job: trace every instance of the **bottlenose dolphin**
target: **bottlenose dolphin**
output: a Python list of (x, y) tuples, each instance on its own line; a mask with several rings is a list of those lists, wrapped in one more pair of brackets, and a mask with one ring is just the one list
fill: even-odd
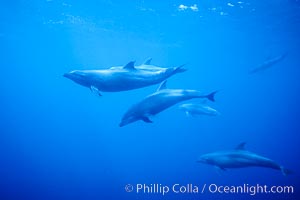
[(151, 59), (148, 59), (143, 65), (135, 67), (134, 65), (135, 61), (130, 61), (127, 65), (120, 67), (112, 67), (108, 69), (96, 70), (75, 70), (64, 74), (64, 77), (68, 78), (77, 83), (83, 86), (90, 88), (94, 92), (101, 96), (100, 91), (107, 92), (115, 92), (131, 90), (140, 88), (152, 85), (157, 84), (177, 73), (185, 72), (187, 70), (183, 68), (184, 64), (178, 67), (167, 68), (163, 68), (150, 65)]
[(272, 67), (273, 66), (278, 63), (282, 61), (287, 55), (287, 53), (285, 53), (281, 55), (265, 61), (261, 64), (258, 66), (254, 68), (249, 71), (249, 74), (252, 74), (260, 72)]
[(207, 164), (213, 165), (222, 170), (224, 170), (228, 168), (233, 168), (254, 167), (261, 167), (270, 168), (278, 170), (281, 170), (282, 174), (285, 175), (289, 174), (292, 172), (290, 170), (286, 169), (270, 159), (256, 154), (249, 151), (245, 150), (245, 142), (244, 142), (240, 144), (233, 150), (216, 152), (202, 155), (198, 161), (199, 162)]
[(202, 103), (203, 104), (188, 103), (187, 104), (183, 104), (178, 107), (185, 112), (188, 116), (204, 115), (211, 116), (216, 116), (221, 114), (216, 110), (207, 105)]
[(200, 92), (195, 90), (173, 89), (166, 89), (166, 81), (165, 79), (160, 85), (156, 92), (146, 97), (141, 101), (135, 104), (131, 107), (128, 110), (124, 115), (119, 125), (121, 127), (139, 120), (144, 120), (142, 121), (149, 123), (153, 123), (148, 117), (153, 116), (174, 105), (180, 102), (191, 99), (196, 98), (206, 98), (214, 102), (214, 96), (216, 92), (213, 92), (207, 95), (205, 95)]

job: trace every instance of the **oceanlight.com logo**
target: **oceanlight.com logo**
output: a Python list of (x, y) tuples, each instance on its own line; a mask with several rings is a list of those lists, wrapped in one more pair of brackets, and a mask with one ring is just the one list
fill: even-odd
[(157, 194), (166, 195), (170, 193), (177, 194), (202, 194), (206, 193), (215, 194), (248, 194), (252, 196), (259, 194), (294, 194), (294, 186), (272, 186), (256, 184), (257, 185), (251, 185), (247, 184), (231, 186), (227, 185), (228, 186), (213, 184), (205, 184), (201, 185), (189, 184), (179, 184), (177, 183), (172, 185), (156, 184), (139, 184), (141, 183), (133, 185), (128, 183), (125, 187), (125, 191), (129, 193), (133, 192), (137, 194)]

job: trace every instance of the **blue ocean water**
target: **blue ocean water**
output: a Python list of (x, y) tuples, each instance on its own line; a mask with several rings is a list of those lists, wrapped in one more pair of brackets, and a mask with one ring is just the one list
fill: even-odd
[[(300, 2), (296, 0), (274, 0), (270, 1), (248, 0), (173, 0), (161, 1), (139, 0), (124, 1), (118, 0), (71, 1), (65, 0), (19, 0), (1, 2), (0, 11), (1, 22), (0, 31), (1, 52), (0, 173), (0, 199), (83, 199), (87, 200), (110, 199), (299, 199), (299, 162), (300, 67)], [(187, 64), (188, 71), (171, 77), (168, 81), (168, 88), (197, 89), (207, 93), (217, 90), (216, 103), (208, 103), (222, 114), (215, 117), (188, 117), (175, 106), (157, 115), (151, 125), (140, 121), (121, 128), (118, 125), (124, 112), (132, 105), (155, 91), (158, 85), (130, 91), (114, 93), (103, 93), (102, 97), (96, 96), (87, 89), (63, 77), (64, 73), (76, 69), (100, 69), (123, 65), (134, 59), (139, 64), (151, 56), (155, 65), (169, 67)], [(263, 168), (228, 169), (220, 174), (214, 167), (195, 162), (200, 155), (220, 150), (230, 150), (242, 142), (247, 142), (246, 149), (272, 159), (295, 173), (284, 177), (280, 171)], [(203, 184), (213, 184), (226, 186), (241, 185), (294, 186), (294, 194), (233, 194), (201, 192)], [(160, 193), (136, 192), (137, 184), (169, 186), (176, 184), (199, 186), (199, 193), (169, 193), (164, 196)], [(249, 70), (272, 58), (285, 53), (287, 57), (269, 69), (250, 75)], [(134, 191), (126, 192), (126, 184), (132, 184)]]

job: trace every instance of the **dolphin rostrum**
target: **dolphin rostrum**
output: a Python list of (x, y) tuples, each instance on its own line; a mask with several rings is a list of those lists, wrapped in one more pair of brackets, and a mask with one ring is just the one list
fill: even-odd
[(122, 119), (119, 125), (121, 127), (139, 120), (144, 120), (142, 121), (149, 123), (153, 123), (148, 117), (153, 116), (174, 105), (180, 102), (195, 98), (206, 98), (214, 102), (214, 96), (216, 92), (213, 92), (207, 95), (204, 94), (196, 90), (172, 89), (166, 89), (166, 80), (161, 83), (161, 84), (156, 92), (146, 97), (141, 101), (135, 104), (127, 110)]
[(160, 83), (173, 75), (177, 73), (185, 72), (187, 70), (183, 68), (184, 65), (179, 66), (179, 67), (165, 68), (150, 65), (151, 61), (151, 57), (142, 65), (138, 66), (134, 66), (134, 61), (129, 62), (128, 64), (122, 67), (112, 67), (108, 69), (96, 70), (75, 70), (64, 74), (64, 77), (68, 78), (77, 83), (83, 86), (90, 88), (94, 92), (101, 96), (100, 91), (107, 92), (115, 92), (131, 90), (149, 86)]
[(281, 170), (282, 174), (286, 175), (291, 173), (291, 171), (278, 164), (274, 161), (270, 159), (256, 154), (249, 151), (245, 150), (245, 142), (244, 142), (240, 144), (233, 150), (215, 152), (202, 155), (198, 161), (199, 162), (212, 165), (222, 170), (226, 170), (228, 168), (233, 168), (256, 167), (260, 167), (271, 168), (277, 170)]
[(285, 53), (283, 54), (278, 56), (271, 59), (269, 59), (265, 61), (261, 64), (258, 66), (254, 68), (249, 71), (249, 74), (254, 74), (265, 70), (272, 67), (273, 66), (278, 63), (282, 61), (287, 55), (287, 53)]
[(206, 115), (209, 116), (217, 116), (221, 114), (218, 111), (211, 107), (207, 105), (202, 103), (200, 104), (191, 103), (187, 103), (179, 106), (179, 109), (183, 110), (187, 115), (188, 116)]

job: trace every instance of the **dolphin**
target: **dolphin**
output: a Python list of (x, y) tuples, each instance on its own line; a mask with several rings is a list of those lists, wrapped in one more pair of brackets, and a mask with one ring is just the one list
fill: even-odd
[(218, 169), (225, 170), (228, 168), (233, 168), (256, 167), (260, 167), (271, 168), (277, 170), (281, 170), (282, 174), (286, 175), (291, 173), (291, 171), (278, 164), (272, 160), (268, 158), (258, 155), (249, 151), (245, 150), (245, 142), (244, 142), (240, 144), (233, 150), (216, 152), (205, 154), (200, 157), (197, 162), (199, 162), (216, 166)]
[(216, 91), (209, 94), (205, 95), (200, 92), (196, 90), (174, 89), (166, 89), (166, 81), (165, 79), (160, 85), (156, 92), (144, 98), (144, 99), (130, 107), (124, 115), (119, 125), (121, 127), (134, 122), (141, 120), (147, 123), (153, 123), (148, 117), (153, 116), (174, 105), (180, 102), (195, 98), (206, 98), (210, 100), (210, 101), (214, 101), (214, 96)]
[(101, 91), (106, 92), (117, 92), (131, 90), (141, 88), (160, 83), (175, 74), (184, 72), (187, 70), (183, 68), (184, 64), (178, 67), (164, 68), (150, 65), (151, 59), (147, 59), (145, 63), (142, 65), (135, 67), (135, 61), (130, 62), (124, 66), (112, 67), (108, 69), (96, 70), (75, 70), (64, 74), (64, 77), (68, 78), (77, 83), (83, 86), (90, 88), (92, 92), (94, 92), (100, 96), (101, 96)]
[(201, 104), (187, 103), (188, 104), (183, 104), (178, 107), (183, 110), (187, 115), (188, 116), (204, 115), (211, 116), (216, 116), (221, 114), (216, 110), (205, 104)]
[(272, 67), (273, 66), (278, 63), (282, 61), (287, 55), (287, 53), (285, 53), (283, 54), (278, 56), (267, 60), (263, 62), (263, 63), (258, 66), (254, 68), (249, 71), (249, 74), (254, 74), (265, 70)]

